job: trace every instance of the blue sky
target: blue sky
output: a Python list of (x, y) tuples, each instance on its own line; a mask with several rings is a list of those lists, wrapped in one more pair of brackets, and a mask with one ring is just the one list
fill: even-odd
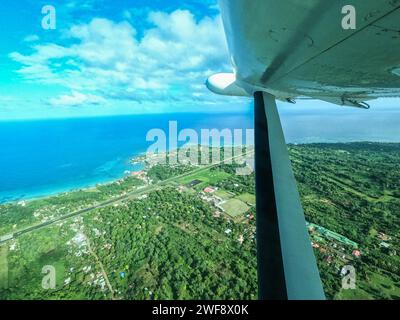
[[(2, 0), (0, 6), (0, 108), (0, 120), (16, 119), (89, 116), (144, 113), (179, 112), (217, 112), (251, 110), (251, 99), (220, 97), (208, 92), (204, 85), (206, 78), (212, 74), (231, 70), (223, 31), (216, 0), (126, 0), (122, 1), (100, 0)], [(339, 117), (346, 113), (355, 117), (364, 110), (352, 110), (314, 101), (304, 101), (297, 104), (295, 108), (291, 105), (281, 104), (282, 113), (295, 113), (304, 110), (316, 114), (327, 111)], [(50, 4), (56, 8), (57, 30), (45, 30), (41, 27), (42, 7)], [(397, 116), (397, 100), (372, 102), (379, 112), (392, 112)]]
[[(216, 1), (194, 0), (183, 1), (147, 0), (118, 1), (100, 0), (71, 0), (59, 1), (21, 0), (17, 1), (3, 0), (0, 6), (0, 35), (2, 39), (0, 46), (0, 119), (59, 117), (159, 112), (200, 111), (220, 112), (229, 104), (230, 111), (249, 107), (249, 100), (220, 98), (207, 91), (204, 85), (206, 78), (213, 73), (230, 70), (226, 46)], [(51, 4), (56, 8), (57, 30), (44, 30), (40, 24), (44, 16), (41, 12), (42, 6)]]

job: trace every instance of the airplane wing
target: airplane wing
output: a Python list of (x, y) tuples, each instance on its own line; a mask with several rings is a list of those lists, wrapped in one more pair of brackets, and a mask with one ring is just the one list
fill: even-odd
[[(250, 95), (257, 91), (265, 91), (282, 100), (293, 99), (299, 97), (308, 97), (324, 100), (338, 104), (363, 107), (359, 102), (382, 97), (400, 97), (400, 0), (354, 0), (350, 1), (338, 0), (286, 0), (282, 1), (270, 0), (220, 0), (220, 5), (237, 86), (244, 89)], [(354, 11), (355, 29), (343, 27), (343, 20), (347, 21), (349, 3)]]
[(380, 97), (400, 97), (400, 0), (350, 0), (314, 0), (219, 0), (234, 73), (222, 73), (211, 76), (205, 84), (214, 93), (231, 96), (254, 96), (255, 138), (255, 149), (257, 244), (259, 291), (259, 299), (324, 299), (325, 295), (305, 224), (305, 220), (276, 105), (276, 99), (291, 101), (302, 96), (328, 101), (341, 105), (370, 108), (366, 101)]

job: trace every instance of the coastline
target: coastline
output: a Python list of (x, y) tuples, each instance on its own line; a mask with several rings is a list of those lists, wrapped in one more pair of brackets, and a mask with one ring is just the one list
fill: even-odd
[[(75, 192), (87, 192), (95, 189), (100, 186), (104, 186), (111, 185), (128, 177), (132, 176), (132, 172), (139, 172), (143, 170), (147, 167), (146, 162), (146, 152), (143, 151), (135, 155), (129, 157), (124, 160), (127, 164), (127, 168), (131, 170), (125, 170), (119, 173), (119, 175), (111, 178), (109, 177), (104, 177), (81, 186), (60, 187), (58, 190), (53, 188), (47, 191), (44, 189), (35, 193), (36, 192), (27, 193), (27, 196), (16, 198), (18, 197), (8, 200), (4, 200), (0, 198), (0, 207), (6, 205), (13, 205), (24, 202), (26, 203), (39, 200), (45, 200), (51, 198), (68, 195)], [(372, 144), (395, 145), (400, 143), (400, 142), (385, 142), (363, 141), (355, 141), (353, 142), (317, 142), (295, 143), (289, 143), (286, 145), (330, 145), (334, 144), (345, 145), (353, 145), (358, 143), (363, 144)], [(200, 145), (198, 147), (206, 147)], [(165, 152), (161, 152), (162, 156)]]
[(67, 185), (61, 186), (57, 188), (44, 188), (40, 191), (26, 192), (22, 196), (18, 197), (14, 197), (8, 200), (7, 197), (0, 198), (0, 206), (17, 204), (22, 202), (26, 202), (24, 203), (40, 200), (45, 200), (51, 198), (70, 194), (76, 192), (80, 191), (85, 192), (96, 189), (96, 187), (101, 186), (110, 185), (130, 176), (133, 172), (137, 172), (142, 170), (144, 166), (144, 161), (137, 161), (133, 162), (134, 160), (139, 159), (145, 155), (145, 152), (141, 152), (138, 154), (130, 157), (124, 160), (127, 164), (125, 170), (119, 173), (118, 176), (110, 177), (106, 175), (97, 179), (76, 185), (72, 185), (68, 186)]
[[(146, 152), (141, 151), (135, 155), (128, 157), (123, 161), (127, 164), (125, 170), (121, 172), (117, 177), (102, 179), (88, 183), (81, 187), (73, 186), (67, 188), (63, 187), (58, 190), (52, 189), (48, 191), (42, 190), (35, 195), (35, 193), (28, 193), (30, 196), (24, 196), (10, 200), (2, 200), (0, 197), (0, 207), (6, 205), (13, 205), (41, 200), (64, 196), (77, 192), (90, 192), (91, 190), (95, 191), (96, 188), (102, 186), (107, 186), (122, 181), (126, 178), (133, 176), (133, 172), (140, 172), (150, 167), (154, 164), (146, 160), (147, 156)], [(178, 149), (169, 152), (165, 151), (160, 152), (156, 157), (166, 157), (170, 154), (177, 152)], [(210, 147), (206, 145), (198, 145), (199, 151), (204, 147)], [(246, 147), (246, 145), (242, 145), (241, 148)]]

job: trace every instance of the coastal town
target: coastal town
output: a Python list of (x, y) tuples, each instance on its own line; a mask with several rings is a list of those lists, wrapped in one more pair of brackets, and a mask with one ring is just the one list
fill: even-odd
[[(256, 223), (254, 175), (236, 175), (237, 169), (244, 164), (218, 162), (205, 165), (160, 164), (152, 157), (139, 156), (130, 161), (143, 164), (139, 170), (126, 172), (122, 178), (114, 182), (40, 199), (11, 203), (0, 206), (0, 294), (1, 298), (26, 297), (33, 298), (126, 299), (193, 298), (236, 298), (255, 299), (257, 295), (256, 254)], [(291, 146), (291, 153), (304, 204), (311, 245), (314, 249), (326, 291), (334, 299), (373, 295), (379, 291), (370, 291), (369, 286), (381, 286), (388, 295), (396, 295), (398, 276), (395, 262), (398, 258), (398, 239), (395, 232), (384, 224), (375, 223), (369, 229), (367, 237), (355, 231), (363, 226), (362, 222), (351, 225), (337, 223), (346, 212), (339, 208), (345, 199), (341, 193), (339, 198), (319, 192), (318, 199), (314, 191), (334, 175), (312, 175), (307, 169), (310, 155), (314, 156), (314, 164), (321, 157), (332, 159), (338, 154), (350, 157), (357, 153), (354, 148), (344, 153), (333, 146), (329, 150), (300, 146)], [(345, 291), (341, 289), (344, 266), (356, 266), (360, 287), (354, 291)], [(57, 272), (57, 287), (53, 290), (41, 290), (42, 267), (51, 264)], [(354, 189), (353, 196), (345, 206), (356, 205), (362, 191)], [(386, 199), (391, 206), (397, 201), (390, 197)], [(333, 194), (329, 186), (322, 189)], [(364, 197), (372, 193), (366, 188)], [(18, 286), (22, 281), (26, 285)]]

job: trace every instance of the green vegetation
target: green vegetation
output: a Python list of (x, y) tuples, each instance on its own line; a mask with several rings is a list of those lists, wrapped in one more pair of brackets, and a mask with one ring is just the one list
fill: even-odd
[(138, 186), (142, 185), (141, 181), (133, 177), (127, 177), (114, 183), (99, 185), (95, 188), (65, 193), (45, 198), (41, 198), (36, 200), (0, 205), (0, 235), (11, 233), (29, 226), (55, 218), (102, 202), (118, 196), (125, 192), (129, 192), (133, 190)]
[(243, 175), (236, 175), (236, 169), (241, 166), (233, 164), (233, 165), (222, 164), (218, 166), (211, 169), (211, 170), (216, 171), (222, 171), (230, 174), (229, 179), (225, 179), (216, 183), (216, 186), (222, 189), (230, 192), (234, 194), (239, 196), (246, 193), (254, 194), (255, 186), (255, 178), (254, 173), (247, 175), (241, 176)]
[[(195, 195), (177, 192), (174, 188), (166, 188), (158, 192), (151, 193), (146, 200), (127, 203), (125, 207), (115, 209), (103, 208), (97, 213), (92, 213), (84, 218), (89, 230), (99, 230), (100, 237), (96, 237), (94, 232), (89, 232), (89, 238), (93, 239), (93, 247), (108, 270), (116, 270), (109, 272), (110, 281), (115, 291), (122, 292), (116, 296), (122, 299), (167, 299), (214, 298), (227, 299), (240, 297), (247, 299), (255, 298), (256, 293), (255, 254), (254, 241), (250, 239), (241, 245), (237, 240), (240, 234), (246, 233), (250, 226), (241, 224), (233, 224), (223, 217), (217, 218), (213, 217), (211, 207)], [(102, 250), (105, 243), (113, 244), (109, 250)], [(224, 233), (228, 227), (233, 231), (229, 236)], [(114, 228), (108, 227), (110, 221), (114, 221)], [(125, 278), (121, 279), (120, 272), (126, 273)], [(99, 219), (93, 220), (95, 214)]]
[(334, 298), (343, 300), (360, 299), (373, 299), (374, 297), (373, 293), (379, 296), (383, 299), (400, 299), (400, 283), (394, 283), (389, 277), (382, 275), (378, 273), (368, 272), (366, 276), (367, 281), (363, 281), (355, 290), (341, 290)]
[(6, 246), (0, 246), (0, 290), (3, 289), (3, 290), (8, 288), (8, 247)]
[[(183, 166), (149, 165), (136, 178), (128, 177), (117, 182), (37, 200), (0, 205), (0, 299), (255, 299), (257, 295), (256, 267), (254, 174), (243, 176), (235, 175), (239, 165), (218, 164), (203, 167)], [(314, 249), (327, 296), (331, 299), (400, 299), (400, 214), (400, 144), (354, 143), (350, 144), (329, 144), (289, 145), (290, 152)], [(342, 278), (340, 271), (347, 264), (356, 268), (356, 290), (341, 289)], [(42, 268), (48, 265), (54, 266), (56, 273), (56, 289), (42, 289)], [(14, 234), (13, 239), (5, 241), (4, 236)]]
[[(342, 235), (358, 244), (361, 255), (358, 259), (351, 254), (354, 247), (343, 245), (331, 238), (323, 238), (320, 248), (316, 249), (320, 270), (328, 297), (333, 298), (353, 297), (374, 299), (381, 298), (399, 299), (398, 291), (382, 290), (374, 286), (375, 278), (370, 274), (377, 274), (386, 281), (388, 286), (400, 288), (400, 263), (398, 255), (400, 251), (400, 193), (400, 144), (358, 143), (349, 144), (318, 144), (290, 146), (290, 152), (307, 220)], [(362, 289), (361, 295), (340, 292), (340, 270), (345, 263), (355, 266), (357, 274), (357, 287)], [(349, 254), (343, 260), (341, 252), (336, 250), (344, 247)], [(337, 248), (332, 248), (333, 243), (337, 243)], [(387, 248), (381, 246), (386, 242)]]
[(161, 165), (155, 165), (148, 170), (148, 176), (155, 181), (160, 181), (165, 180), (191, 171), (194, 169), (190, 166), (186, 166), (182, 165), (177, 166)]

